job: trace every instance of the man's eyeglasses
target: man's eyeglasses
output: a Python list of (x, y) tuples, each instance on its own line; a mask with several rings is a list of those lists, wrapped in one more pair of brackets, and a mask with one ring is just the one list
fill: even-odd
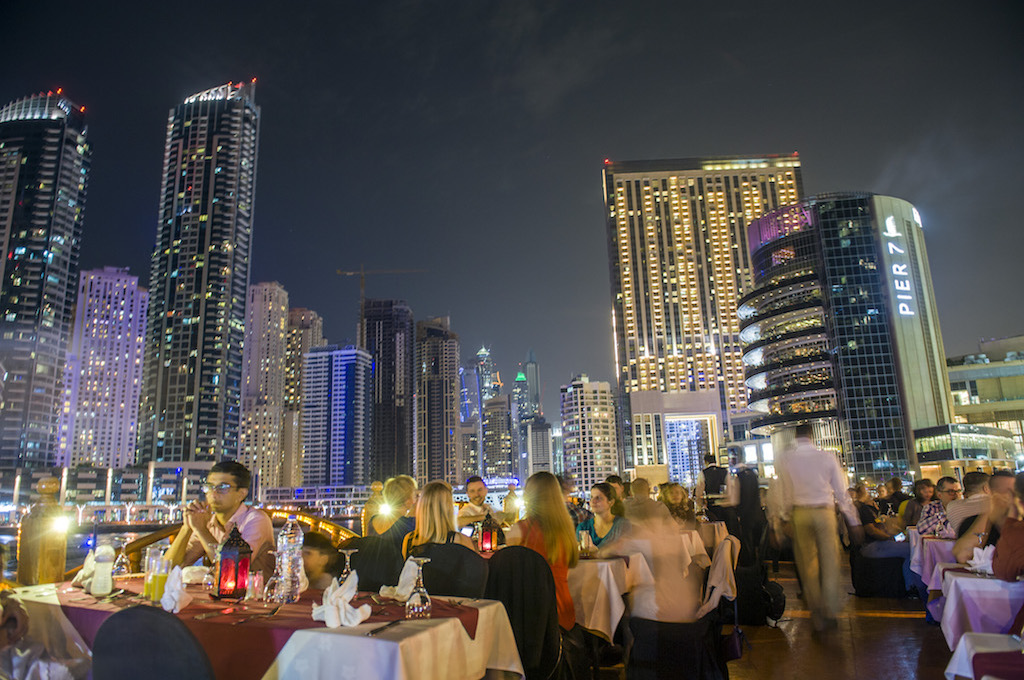
[(213, 492), (217, 494), (223, 494), (238, 487), (230, 483), (225, 482), (216, 485), (206, 484), (201, 485), (200, 489), (204, 494), (207, 493)]
[(938, 492), (940, 493), (944, 493), (957, 495), (962, 493), (962, 488), (946, 488), (948, 489), (943, 489)]

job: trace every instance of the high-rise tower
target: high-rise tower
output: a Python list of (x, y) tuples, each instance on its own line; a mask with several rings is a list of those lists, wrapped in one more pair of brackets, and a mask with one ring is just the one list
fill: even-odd
[[(666, 464), (681, 459), (676, 449), (692, 449), (696, 443), (703, 451), (716, 451), (720, 438), (733, 436), (734, 417), (744, 413), (747, 403), (736, 307), (751, 283), (751, 267), (746, 238), (746, 224), (767, 211), (796, 201), (803, 192), (798, 154), (774, 156), (693, 158), (676, 160), (604, 162), (604, 184), (612, 296), (612, 308), (625, 466)], [(706, 441), (696, 442), (665, 436), (665, 432), (707, 432)], [(686, 479), (692, 470), (669, 470), (673, 478)], [(686, 427), (668, 427), (672, 419), (684, 419)]]
[(398, 474), (411, 474), (413, 470), (413, 414), (415, 395), (414, 371), (413, 367), (415, 330), (412, 310), (403, 300), (365, 299), (362, 306), (362, 347), (373, 356), (373, 406), (371, 452), (367, 470), (368, 480), (385, 480)]
[(134, 462), (137, 432), (138, 405), (141, 388), (148, 293), (126, 269), (106, 268), (81, 272), (73, 338), (67, 358), (64, 382), (64, 407), (61, 411), (57, 462), (59, 466), (76, 467), (84, 464), (99, 467), (123, 468)]
[(7, 374), (0, 417), (0, 468), (53, 465), (56, 450), (61, 383), (78, 286), (80, 245), (91, 153), (84, 118), (85, 107), (75, 105), (58, 90), (18, 99), (0, 109), (0, 235), (3, 251), (0, 261), (0, 362)]
[(434, 480), (444, 480), (455, 486), (462, 482), (464, 468), (458, 457), (461, 448), (458, 444), (459, 406), (459, 336), (450, 329), (450, 319), (442, 317), (416, 322), (416, 344), (417, 398), (416, 421), (417, 435), (416, 478), (421, 485)]
[(594, 484), (604, 481), (607, 476), (620, 473), (616, 451), (616, 424), (615, 406), (612, 389), (608, 382), (591, 382), (586, 374), (574, 378), (572, 382), (561, 387), (560, 409), (563, 439), (562, 444), (565, 474), (574, 480), (578, 489), (590, 489)]
[(371, 356), (364, 350), (350, 346), (343, 348), (332, 345), (312, 349), (304, 358), (302, 398), (303, 485), (314, 486), (362, 485), (369, 483), (365, 474), (369, 440), (371, 409)]
[(285, 373), (285, 408), (282, 438), (283, 456), (281, 474), (281, 485), (287, 487), (296, 487), (302, 485), (302, 441), (301, 428), (303, 361), (305, 355), (314, 349), (328, 344), (323, 335), (323, 320), (315, 311), (302, 308), (289, 309)]
[(138, 456), (140, 461), (205, 461), (238, 456), (245, 311), (249, 275), (260, 112), (254, 101), (254, 83), (230, 83), (190, 96), (169, 111), (158, 222), (150, 275), (150, 302)]
[(751, 424), (757, 433), (772, 435), (774, 451), (783, 451), (798, 423), (813, 423), (819, 444), (841, 453), (850, 471), (859, 478), (886, 478), (916, 470), (919, 454), (932, 461), (927, 451), (914, 451), (914, 431), (946, 426), (953, 418), (942, 342), (920, 216), (912, 204), (897, 198), (861, 193), (836, 193), (811, 197), (772, 212), (750, 223), (749, 232), (755, 288), (741, 300), (739, 314), (751, 408), (762, 415)]
[(283, 438), (285, 410), (285, 392), (289, 310), (287, 292), (278, 282), (265, 282), (249, 286), (243, 360), (242, 421), (239, 459), (257, 476), (259, 488), (280, 486), (282, 482)]

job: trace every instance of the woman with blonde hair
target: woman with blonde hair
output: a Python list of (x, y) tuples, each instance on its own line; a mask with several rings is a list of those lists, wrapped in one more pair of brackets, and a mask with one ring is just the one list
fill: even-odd
[(432, 481), (424, 486), (415, 508), (415, 530), (406, 535), (403, 545), (403, 557), (408, 557), (419, 546), (435, 543), (457, 543), (473, 550), (473, 543), (469, 538), (455, 530), (455, 514), (453, 497), (451, 488), (445, 481)]
[(696, 519), (693, 503), (689, 498), (685, 488), (675, 482), (670, 482), (661, 485), (658, 500), (666, 506), (674, 520), (679, 524), (688, 526), (694, 524)]
[(547, 472), (538, 472), (528, 478), (524, 490), (524, 499), (526, 518), (516, 523), (510, 531), (508, 541), (510, 545), (521, 545), (531, 549), (545, 557), (552, 570), (555, 586), (559, 626), (566, 631), (571, 630), (575, 624), (575, 612), (568, 585), (568, 570), (578, 564), (579, 554), (575, 531), (563, 498), (560, 484), (555, 476)]
[(415, 521), (412, 515), (415, 506), (417, 486), (416, 481), (408, 475), (399, 475), (387, 480), (384, 486), (383, 493), (384, 503), (380, 508), (378, 513), (371, 518), (364, 532), (366, 536), (378, 535), (394, 541), (396, 549), (401, 545), (405, 535), (415, 528)]

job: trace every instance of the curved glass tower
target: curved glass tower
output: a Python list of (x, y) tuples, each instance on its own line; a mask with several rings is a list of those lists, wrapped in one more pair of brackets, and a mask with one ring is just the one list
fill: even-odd
[(755, 433), (772, 435), (776, 451), (790, 438), (792, 426), (804, 422), (815, 423), (819, 444), (841, 453), (849, 470), (858, 477), (881, 478), (904, 473), (917, 466), (913, 443), (913, 430), (949, 423), (951, 416), (944, 357), (920, 217), (913, 205), (900, 199), (864, 193), (838, 193), (811, 197), (769, 213), (749, 224), (748, 235), (752, 256), (754, 289), (740, 300), (738, 314), (750, 408), (765, 414), (752, 423)]

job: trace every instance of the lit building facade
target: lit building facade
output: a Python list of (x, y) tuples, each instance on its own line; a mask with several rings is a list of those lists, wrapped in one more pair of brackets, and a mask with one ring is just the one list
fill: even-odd
[(863, 193), (839, 193), (812, 197), (772, 212), (752, 222), (748, 230), (755, 286), (742, 300), (738, 311), (751, 409), (764, 415), (750, 423), (755, 434), (771, 434), (774, 452), (783, 451), (798, 423), (814, 423), (818, 443), (839, 453), (851, 474), (858, 478), (881, 479), (917, 470), (913, 431), (950, 424), (952, 416), (944, 356), (920, 217), (914, 206), (900, 199)]
[(115, 468), (126, 467), (134, 463), (139, 399), (141, 388), (148, 293), (126, 269), (106, 268), (81, 272), (73, 337), (66, 363), (64, 386), (64, 402), (60, 417), (57, 465), (68, 467), (89, 466)]
[(519, 479), (518, 429), (519, 425), (515, 403), (510, 394), (491, 398), (484, 402), (482, 414), (482, 434), (481, 449), (483, 477), (487, 480), (500, 480)]
[(0, 261), (0, 362), (6, 373), (0, 417), (0, 469), (54, 465), (58, 438), (58, 414), (64, 397), (61, 387), (79, 280), (79, 256), (91, 155), (85, 122), (85, 108), (72, 103), (59, 91), (23, 97), (0, 108), (0, 237), (4, 251)]
[(404, 300), (364, 299), (362, 307), (360, 346), (373, 356), (373, 388), (372, 449), (368, 471), (370, 479), (382, 481), (399, 474), (412, 474), (414, 461), (414, 421), (415, 393), (414, 350), (415, 330), (413, 312)]
[(230, 83), (190, 96), (170, 110), (168, 118), (157, 230), (150, 271), (150, 296), (144, 383), (140, 415), (138, 461), (206, 461), (238, 456), (246, 302), (249, 278), (260, 112), (254, 101), (255, 84)]
[(284, 394), (285, 408), (282, 425), (282, 448), (281, 483), (283, 487), (297, 487), (302, 485), (302, 468), (301, 451), (302, 369), (304, 356), (315, 348), (325, 346), (327, 342), (323, 335), (323, 320), (315, 311), (303, 308), (291, 308), (288, 313), (288, 328), (285, 367), (285, 381)]
[(525, 432), (524, 440), (526, 445), (528, 466), (527, 476), (543, 471), (554, 473), (552, 454), (552, 427), (543, 417), (537, 416), (527, 421), (524, 428)]
[(284, 455), (285, 400), (289, 310), (288, 294), (278, 282), (264, 282), (249, 286), (243, 359), (242, 419), (239, 460), (248, 467), (256, 479), (258, 497), (263, 487), (281, 487)]
[(464, 466), (458, 457), (461, 450), (458, 439), (460, 390), (459, 379), (459, 336), (451, 330), (448, 317), (440, 317), (416, 323), (416, 452), (415, 477), (421, 486), (429, 481), (443, 480), (455, 486), (463, 482)]
[(312, 349), (304, 358), (301, 417), (303, 484), (310, 486), (336, 486), (369, 484), (366, 472), (370, 447), (372, 408), (372, 356), (364, 350), (351, 346), (343, 348), (333, 345)]
[(564, 473), (576, 482), (577, 489), (586, 492), (597, 482), (603, 482), (608, 475), (619, 474), (617, 445), (615, 400), (611, 386), (608, 382), (593, 382), (585, 375), (581, 375), (560, 389), (562, 436), (562, 452)]
[[(604, 162), (604, 182), (612, 300), (612, 316), (624, 467), (666, 465), (672, 468), (664, 421), (671, 416), (696, 416), (701, 423), (676, 429), (681, 437), (690, 432), (701, 439), (680, 443), (674, 448), (704, 448), (731, 434), (731, 420), (747, 408), (738, 320), (735, 313), (740, 297), (751, 287), (751, 265), (747, 247), (746, 224), (773, 208), (795, 202), (802, 194), (802, 177), (798, 154), (751, 157), (730, 156), (668, 160)], [(689, 478), (697, 473), (687, 462), (684, 468), (671, 470), (674, 478)], [(649, 393), (640, 410), (632, 405), (631, 394)], [(662, 421), (662, 439), (653, 436), (657, 420)], [(698, 411), (676, 411), (693, 401)], [(692, 401), (677, 395), (698, 394)], [(711, 410), (706, 406), (709, 399), (717, 402)], [(704, 421), (710, 410), (714, 421)]]

